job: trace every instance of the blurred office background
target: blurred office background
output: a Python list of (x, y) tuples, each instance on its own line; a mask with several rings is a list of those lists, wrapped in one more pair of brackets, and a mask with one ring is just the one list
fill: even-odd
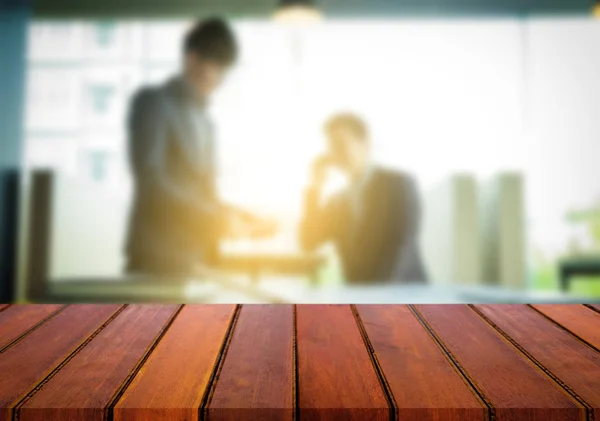
[[(299, 254), (296, 231), (309, 164), (323, 147), (322, 120), (340, 109), (353, 109), (365, 117), (372, 129), (376, 162), (411, 172), (419, 182), (425, 212), (421, 245), (433, 285), (492, 286), (509, 291), (560, 291), (585, 297), (600, 297), (600, 236), (600, 118), (600, 21), (593, 17), (591, 1), (542, 1), (524, 6), (501, 0), (414, 2), (400, 0), (371, 2), (318, 1), (313, 4), (324, 13), (324, 20), (299, 26), (271, 19), (276, 2), (221, 2), (200, 7), (184, 0), (161, 6), (122, 6), (112, 2), (78, 3), (63, 0), (55, 3), (41, 1), (25, 14), (24, 105), (19, 164), (25, 171), (20, 204), (20, 264), (14, 272), (26, 282), (30, 261), (25, 256), (35, 239), (29, 231), (33, 170), (52, 170), (54, 185), (50, 212), (48, 280), (120, 277), (123, 264), (122, 247), (127, 221), (131, 187), (126, 158), (125, 118), (131, 94), (142, 84), (161, 82), (179, 70), (181, 37), (195, 15), (214, 11), (229, 14), (241, 42), (242, 60), (210, 108), (218, 130), (221, 193), (226, 199), (262, 213), (273, 215), (281, 221), (282, 230), (274, 239), (223, 244), (223, 253), (232, 255), (291, 256)], [(316, 281), (266, 273), (259, 282), (300, 283), (343, 284), (334, 253), (326, 248)], [(26, 286), (14, 290), (25, 297)], [(572, 273), (572, 283), (560, 285)]]

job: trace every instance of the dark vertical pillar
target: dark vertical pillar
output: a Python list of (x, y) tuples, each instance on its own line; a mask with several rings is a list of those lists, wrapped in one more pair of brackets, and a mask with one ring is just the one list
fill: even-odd
[(22, 0), (0, 0), (0, 52), (1, 56), (0, 75), (0, 302), (11, 302), (15, 299), (16, 284), (18, 220), (19, 189), (22, 164), (23, 125), (27, 37), (27, 30), (31, 9), (29, 2)]

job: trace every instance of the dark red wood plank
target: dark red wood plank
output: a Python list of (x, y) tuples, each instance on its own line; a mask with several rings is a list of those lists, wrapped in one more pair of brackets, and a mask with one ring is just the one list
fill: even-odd
[(7, 308), (7, 306), (8, 308), (10, 304), (0, 304), (0, 311), (1, 311)]
[(564, 327), (590, 344), (600, 351), (600, 314), (582, 305), (534, 305), (533, 307), (548, 317)]
[(293, 309), (291, 305), (247, 305), (242, 307), (227, 353), (209, 404), (207, 413), (209, 421), (233, 421), (249, 419), (276, 421), (291, 420), (294, 412)]
[(465, 305), (417, 305), (416, 309), (435, 333), (486, 400), (494, 409), (497, 421), (563, 421), (572, 420), (581, 421), (585, 419), (585, 408), (562, 389), (540, 369), (497, 332), (473, 310)]
[(356, 307), (381, 368), (386, 378), (397, 406), (398, 419), (409, 421), (445, 420), (450, 421), (482, 421), (488, 419), (487, 408), (470, 387), (411, 311), (406, 305), (362, 305)]
[(391, 411), (386, 397), (351, 309), (349, 305), (297, 305), (298, 405), (300, 409), (300, 420), (345, 420), (368, 421), (375, 420), (388, 421)]
[(600, 312), (600, 304), (593, 304), (589, 306), (591, 307), (597, 311)]
[(14, 305), (0, 313), (0, 353), (9, 344), (28, 332), (28, 331), (55, 314), (65, 306), (62, 305)]
[(187, 305), (181, 311), (115, 406), (114, 421), (132, 420), (139, 421), (168, 421), (197, 420), (202, 400), (205, 394), (234, 315), (236, 307), (232, 305)]
[(23, 398), (41, 381), (55, 369), (91, 335), (105, 324), (120, 309), (120, 305), (74, 305), (67, 308), (13, 346), (0, 355), (0, 417), (0, 421), (8, 421), (11, 417), (12, 409)]
[(170, 305), (161, 306), (153, 305), (129, 306), (79, 352), (34, 395), (17, 409), (20, 421), (104, 421), (106, 414), (106, 408), (128, 378), (133, 375), (136, 367), (149, 350), (180, 306)]
[(565, 384), (595, 410), (595, 420), (600, 420), (600, 354), (579, 341), (567, 332), (546, 319), (529, 307), (520, 305), (484, 305), (486, 306), (474, 306), (492, 323), (504, 332), (537, 361)]

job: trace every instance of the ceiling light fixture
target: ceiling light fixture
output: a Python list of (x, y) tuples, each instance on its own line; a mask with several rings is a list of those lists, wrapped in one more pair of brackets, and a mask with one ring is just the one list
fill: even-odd
[(297, 24), (320, 22), (323, 18), (323, 16), (319, 9), (309, 0), (280, 0), (278, 8), (274, 14), (273, 19), (279, 22)]

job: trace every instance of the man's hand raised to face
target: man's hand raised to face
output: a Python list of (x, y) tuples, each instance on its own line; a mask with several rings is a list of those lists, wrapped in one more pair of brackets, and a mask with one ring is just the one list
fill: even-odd
[(310, 183), (311, 187), (318, 188), (322, 187), (325, 183), (327, 179), (327, 174), (328, 170), (332, 167), (333, 161), (331, 157), (327, 155), (321, 155), (314, 160), (312, 164), (310, 177), (311, 175)]

